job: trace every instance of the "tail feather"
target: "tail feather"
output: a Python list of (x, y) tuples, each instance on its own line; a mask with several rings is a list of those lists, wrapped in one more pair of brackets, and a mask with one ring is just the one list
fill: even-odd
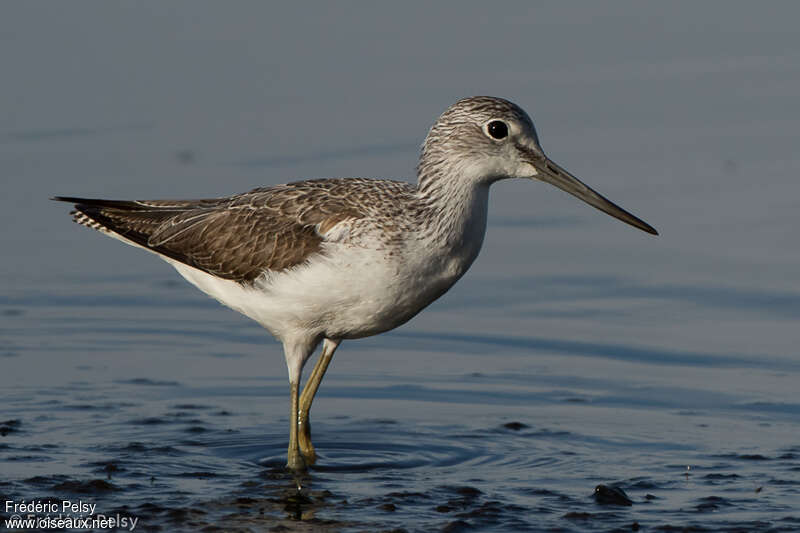
[(70, 213), (76, 223), (114, 236), (151, 250), (170, 256), (169, 252), (152, 245), (149, 240), (154, 233), (161, 231), (167, 222), (175, 219), (192, 210), (208, 206), (209, 201), (132, 201), (97, 199), (74, 197), (56, 196), (51, 199), (74, 204), (74, 208)]
[(139, 210), (144, 209), (147, 207), (139, 202), (131, 201), (110, 200), (100, 199), (95, 199), (75, 197), (59, 196), (51, 197), (52, 200), (75, 204), (77, 209), (78, 205), (83, 206), (87, 206), (113, 208), (132, 210)]

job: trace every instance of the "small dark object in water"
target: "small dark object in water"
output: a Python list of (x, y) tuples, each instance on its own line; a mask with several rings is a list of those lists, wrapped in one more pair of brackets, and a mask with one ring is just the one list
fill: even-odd
[(631, 506), (633, 502), (620, 487), (611, 487), (601, 484), (596, 486), (593, 496), (596, 502), (603, 505), (612, 505)]
[(479, 489), (469, 486), (460, 487), (453, 489), (456, 493), (463, 496), (467, 498), (474, 498), (479, 496), (483, 493)]
[(504, 424), (503, 428), (509, 429), (515, 431), (517, 431), (528, 428), (529, 426), (525, 424), (520, 422), (514, 421), (515, 422), (511, 422)]
[(0, 423), (0, 436), (5, 436), (10, 433), (18, 431), (21, 424), (20, 419), (10, 419)]
[(387, 503), (379, 506), (379, 509), (384, 510), (382, 511), (393, 512), (397, 510), (396, 506), (392, 503)]
[(105, 471), (107, 475), (107, 479), (111, 481), (112, 475), (112, 474), (119, 471), (119, 467), (115, 464), (110, 462), (103, 467), (103, 471)]

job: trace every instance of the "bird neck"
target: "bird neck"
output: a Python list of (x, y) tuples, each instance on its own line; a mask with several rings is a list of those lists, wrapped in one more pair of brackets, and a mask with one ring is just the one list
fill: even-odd
[(456, 251), (471, 263), (477, 255), (483, 242), (486, 226), (488, 206), (489, 182), (472, 179), (467, 169), (462, 169), (463, 173), (446, 175), (442, 174), (433, 176), (421, 174), (417, 192), (420, 202), (424, 207), (426, 223), (424, 232), (437, 246)]

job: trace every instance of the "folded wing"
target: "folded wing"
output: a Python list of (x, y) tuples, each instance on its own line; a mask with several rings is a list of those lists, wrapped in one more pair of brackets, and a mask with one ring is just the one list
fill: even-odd
[(72, 214), (75, 222), (106, 232), (159, 254), (222, 278), (244, 283), (251, 282), (267, 271), (278, 272), (303, 263), (320, 251), (327, 231), (343, 220), (362, 218), (363, 213), (340, 197), (320, 195), (319, 187), (307, 190), (301, 187), (277, 186), (226, 198), (199, 200), (120, 201), (66, 197), (57, 197), (53, 199), (76, 204)]

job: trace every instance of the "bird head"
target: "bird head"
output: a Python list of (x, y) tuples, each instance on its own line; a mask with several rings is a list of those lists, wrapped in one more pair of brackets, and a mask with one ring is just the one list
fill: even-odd
[(605, 198), (547, 157), (540, 144), (533, 122), (525, 111), (510, 101), (494, 97), (478, 96), (463, 99), (450, 106), (436, 121), (425, 140), (418, 169), (420, 188), (434, 190), (446, 179), (457, 179), (472, 185), (488, 185), (501, 179), (522, 178), (542, 181), (555, 186), (612, 216), (646, 232), (657, 235), (657, 231), (650, 225)]

